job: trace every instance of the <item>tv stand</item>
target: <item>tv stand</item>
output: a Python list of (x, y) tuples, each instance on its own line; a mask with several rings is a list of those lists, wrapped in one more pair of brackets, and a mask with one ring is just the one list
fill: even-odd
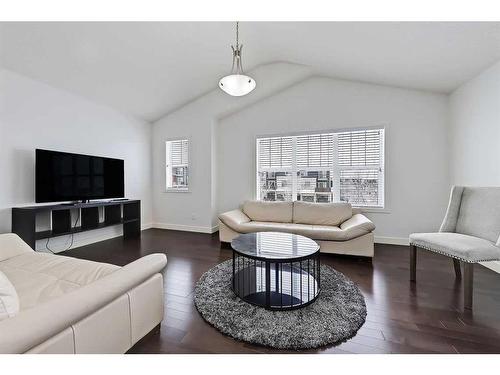
[[(119, 224), (123, 225), (123, 234), (124, 238), (136, 238), (140, 237), (141, 231), (141, 215), (140, 200), (121, 200), (119, 201), (105, 201), (85, 203), (60, 204), (48, 205), (38, 205), (12, 208), (12, 232), (18, 234), (28, 245), (34, 249), (37, 240), (45, 239), (97, 229)], [(36, 220), (37, 214), (49, 212), (52, 218), (52, 225), (49, 230), (39, 231), (36, 230)], [(79, 220), (80, 226), (74, 227), (74, 223), (71, 222), (71, 210), (78, 210)], [(99, 221), (99, 207), (104, 207), (104, 221)]]

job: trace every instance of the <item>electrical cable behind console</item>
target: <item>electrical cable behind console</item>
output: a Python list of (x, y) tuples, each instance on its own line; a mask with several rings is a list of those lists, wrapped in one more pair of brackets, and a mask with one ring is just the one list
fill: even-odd
[[(73, 245), (74, 239), (74, 232), (70, 233), (71, 241), (70, 246), (65, 249), (60, 251), (66, 251), (70, 249)], [(53, 250), (49, 248), (48, 244), (49, 246), (50, 237), (48, 237), (45, 246), (46, 250), (47, 250), (53, 254), (55, 254)], [(75, 230), (78, 224), (80, 217), (80, 213), (78, 213), (77, 218), (73, 227), (72, 228), (73, 231)]]

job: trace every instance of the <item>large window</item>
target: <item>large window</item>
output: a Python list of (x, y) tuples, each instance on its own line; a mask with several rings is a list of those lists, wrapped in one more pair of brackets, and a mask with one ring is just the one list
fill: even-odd
[(166, 142), (166, 189), (170, 191), (187, 191), (189, 186), (189, 143), (188, 139), (179, 139), (177, 140), (171, 140)]
[(333, 202), (344, 201), (360, 207), (384, 207), (384, 129), (368, 129), (355, 131), (263, 138), (257, 138), (257, 200), (282, 201), (298, 200), (312, 202)]

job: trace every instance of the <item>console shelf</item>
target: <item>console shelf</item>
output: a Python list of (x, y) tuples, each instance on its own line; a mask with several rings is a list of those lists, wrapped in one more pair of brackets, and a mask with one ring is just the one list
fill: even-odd
[[(123, 227), (123, 234), (124, 238), (135, 238), (140, 237), (141, 230), (140, 205), (140, 200), (122, 200), (118, 201), (110, 201), (70, 204), (40, 205), (12, 208), (12, 231), (17, 234), (34, 249), (37, 240), (50, 238), (93, 230), (121, 224)], [(36, 231), (36, 219), (38, 214), (49, 212), (52, 218), (52, 225), (51, 229), (42, 231)], [(70, 210), (78, 210), (79, 220), (80, 225), (75, 227), (71, 220)], [(99, 207), (104, 207), (104, 221), (100, 221)]]

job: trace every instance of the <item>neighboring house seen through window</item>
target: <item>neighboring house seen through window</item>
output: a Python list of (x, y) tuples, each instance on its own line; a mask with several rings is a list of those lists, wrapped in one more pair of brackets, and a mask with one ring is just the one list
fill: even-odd
[(344, 201), (359, 207), (384, 207), (384, 129), (367, 129), (361, 130), (304, 135), (257, 138), (257, 200), (284, 201), (298, 200), (312, 202), (335, 202)]
[(189, 139), (179, 139), (177, 140), (170, 140), (166, 142), (166, 189), (172, 191), (187, 191), (189, 186)]

